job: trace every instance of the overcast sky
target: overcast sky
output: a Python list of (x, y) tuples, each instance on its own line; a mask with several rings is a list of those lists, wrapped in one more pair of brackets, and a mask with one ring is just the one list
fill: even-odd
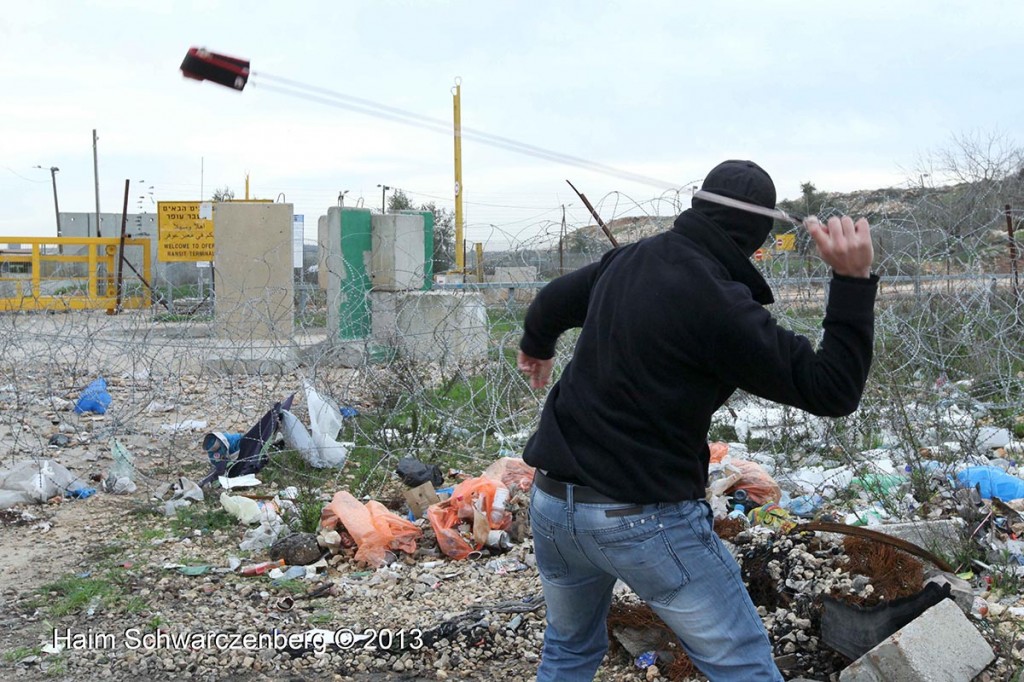
[[(380, 0), (313, 2), (5, 1), (0, 26), (0, 236), (55, 236), (50, 173), (33, 166), (56, 167), (61, 211), (94, 211), (91, 129), (98, 131), (102, 211), (120, 213), (125, 178), (133, 180), (129, 211), (156, 211), (152, 200), (198, 200), (227, 185), (241, 198), (247, 170), (255, 197), (285, 197), (306, 219), (307, 237), (315, 237), (316, 218), (347, 189), (346, 201), (380, 209), (379, 183), (404, 189), (414, 201), (453, 206), (452, 136), (282, 94), (266, 87), (274, 75), (451, 122), (453, 80), (461, 76), (463, 126), (685, 187), (726, 158), (753, 158), (774, 177), (780, 199), (794, 197), (805, 180), (824, 190), (870, 189), (919, 182), (919, 164), (963, 133), (998, 134), (1020, 143), (1024, 116), (1020, 45), (1024, 29), (1024, 2), (825, 1), (407, 2)], [(671, 214), (673, 195), (662, 188), (466, 141), (463, 162), (467, 239), (498, 246), (556, 232), (565, 203), (571, 228), (591, 221), (564, 179), (569, 178), (610, 218), (640, 212)], [(251, 60), (255, 75), (243, 93), (183, 78), (178, 66), (191, 45)]]

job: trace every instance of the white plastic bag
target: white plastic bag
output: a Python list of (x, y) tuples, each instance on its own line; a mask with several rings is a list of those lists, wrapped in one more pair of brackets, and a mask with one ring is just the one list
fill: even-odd
[(342, 468), (348, 456), (348, 446), (335, 440), (342, 426), (342, 418), (338, 407), (324, 398), (307, 382), (305, 388), (312, 435), (296, 417), (288, 411), (282, 412), (282, 431), (287, 447), (298, 451), (305, 461), (315, 468)]
[(240, 550), (253, 551), (268, 548), (273, 544), (284, 529), (284, 522), (278, 514), (272, 512), (262, 515), (260, 525), (256, 528), (251, 529), (246, 532), (239, 546)]
[(10, 469), (0, 471), (0, 510), (19, 504), (42, 503), (57, 495), (63, 496), (65, 491), (78, 489), (86, 487), (84, 482), (60, 464), (48, 459), (42, 460), (27, 460), (17, 463)]
[(272, 516), (277, 516), (277, 512), (280, 507), (277, 500), (257, 500), (243, 496), (233, 496), (223, 492), (220, 496), (220, 501), (224, 509), (242, 523), (250, 525), (261, 522)]

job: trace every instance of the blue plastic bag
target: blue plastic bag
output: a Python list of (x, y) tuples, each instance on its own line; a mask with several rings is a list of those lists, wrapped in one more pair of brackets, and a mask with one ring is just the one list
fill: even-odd
[(107, 385), (104, 379), (100, 377), (89, 384), (82, 393), (75, 406), (74, 411), (78, 414), (82, 414), (88, 412), (92, 412), (98, 414), (104, 414), (113, 400), (107, 390)]
[(825, 502), (824, 498), (816, 493), (810, 495), (802, 495), (788, 501), (788, 503), (779, 505), (787, 509), (795, 515), (804, 518), (812, 518)]
[(977, 466), (968, 468), (955, 475), (960, 486), (972, 488), (977, 487), (982, 498), (989, 499), (996, 497), (1003, 501), (1009, 501), (1024, 498), (1024, 480), (1009, 474), (997, 467), (987, 466)]

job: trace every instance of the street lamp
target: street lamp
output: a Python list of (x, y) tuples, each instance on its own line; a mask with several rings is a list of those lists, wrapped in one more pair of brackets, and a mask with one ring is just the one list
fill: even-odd
[[(51, 173), (53, 192), (55, 214), (57, 233), (58, 238), (62, 237), (59, 215), (59, 210), (57, 189), (56, 182), (56, 174), (60, 169), (54, 166), (52, 166), (48, 169)], [(47, 169), (37, 164), (34, 168), (46, 170)]]
[(393, 189), (392, 187), (381, 184), (376, 185), (382, 189), (382, 214), (386, 213), (385, 212), (385, 195), (386, 191)]

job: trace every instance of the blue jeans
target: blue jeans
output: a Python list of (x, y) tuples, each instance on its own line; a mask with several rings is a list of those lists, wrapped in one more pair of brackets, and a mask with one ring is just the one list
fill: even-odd
[(742, 582), (738, 565), (712, 529), (712, 509), (704, 500), (644, 505), (628, 515), (606, 516), (606, 510), (625, 509), (630, 505), (574, 503), (570, 484), (566, 501), (532, 488), (530, 514), (536, 557), (546, 602), (547, 624), (537, 682), (572, 682), (592, 680), (608, 648), (606, 620), (616, 579), (622, 579), (676, 633), (691, 660), (712, 682), (782, 682), (765, 629)]

